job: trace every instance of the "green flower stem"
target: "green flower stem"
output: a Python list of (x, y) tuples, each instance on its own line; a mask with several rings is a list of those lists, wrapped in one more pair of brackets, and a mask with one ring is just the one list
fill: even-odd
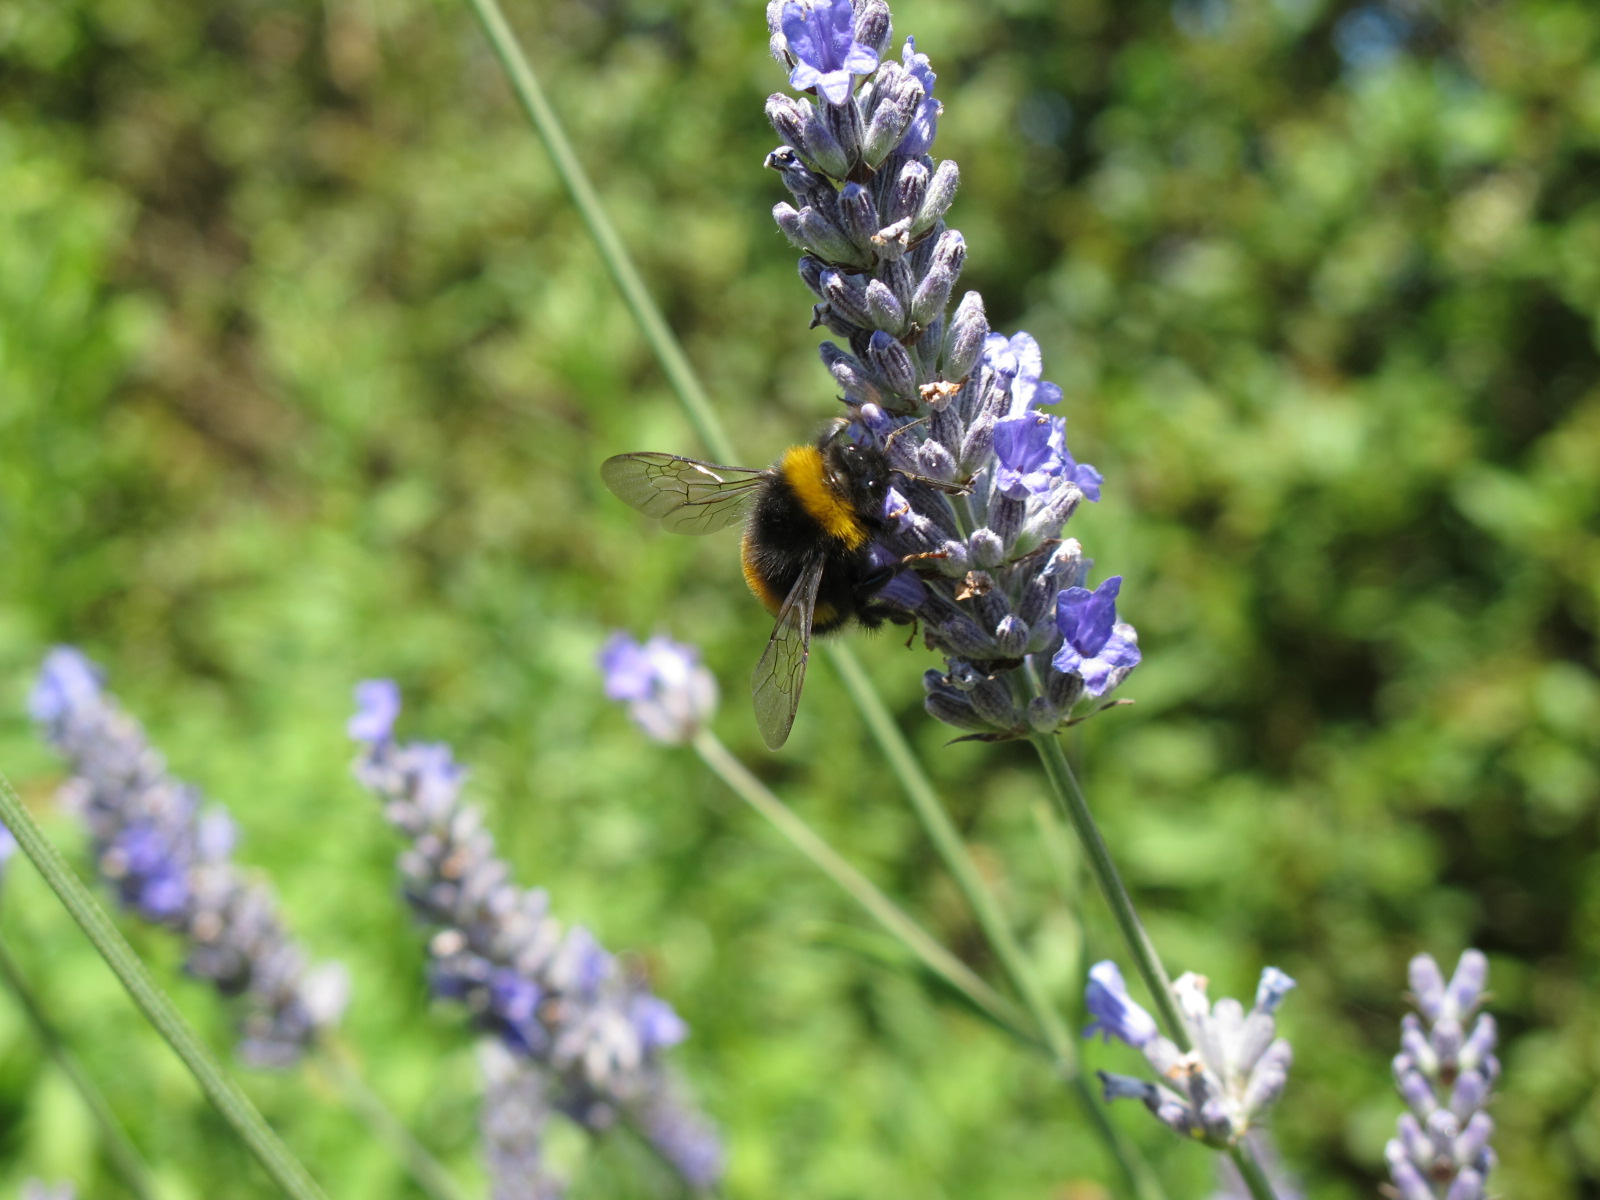
[(684, 353), (646, 288), (506, 19), (496, 0), (468, 0), (482, 25), (524, 111), (540, 137), (598, 249), (602, 259), (700, 437), (713, 457), (725, 463), (736, 460), (733, 447)]
[(1253, 1200), (1276, 1200), (1275, 1192), (1264, 1170), (1256, 1159), (1253, 1151), (1248, 1145), (1242, 1144), (1231, 1148), (1227, 1153), (1240, 1172), (1242, 1178)]
[(932, 971), (997, 1023), (1025, 1042), (1035, 1042), (1027, 1017), (937, 941), (823, 839), (743, 765), (709, 730), (702, 729), (691, 743), (706, 765), (748, 804), (774, 825), (795, 847), (849, 895), (890, 934)]
[(155, 1200), (157, 1193), (152, 1183), (149, 1169), (94, 1080), (69, 1047), (61, 1033), (50, 1019), (19, 966), (4, 943), (0, 940), (0, 975), (15, 997), (36, 1037), (79, 1094), (99, 1130), (106, 1153), (117, 1173), (137, 1200)]
[(326, 1200), (322, 1191), (192, 1029), (58, 851), (44, 836), (6, 779), (0, 775), (0, 818), (126, 989), (138, 1007), (192, 1073), (204, 1093), (285, 1194), (297, 1200)]
[(1177, 1006), (1171, 982), (1139, 918), (1135, 908), (1057, 738), (1055, 734), (1036, 734), (1031, 738), (1051, 785), (1053, 798), (1082, 844), (1089, 868), (1110, 907), (1123, 938), (1146, 985), (1169, 1038), (1184, 1052), (1193, 1046)]
[(368, 1084), (353, 1051), (342, 1039), (324, 1038), (319, 1044), (319, 1059), (358, 1116), (374, 1135), (389, 1145), (418, 1186), (435, 1200), (468, 1200), (468, 1195), (443, 1166)]
[(1108, 1119), (1080, 1072), (1075, 1046), (1056, 1007), (1045, 993), (1030, 962), (1019, 945), (1010, 924), (939, 799), (921, 765), (854, 654), (847, 648), (834, 643), (826, 647), (839, 673), (905, 791), (921, 823), (964, 894), (992, 948), (1044, 1038), (1059, 1075), (1069, 1082), (1137, 1196), (1147, 1200), (1159, 1200), (1163, 1193), (1148, 1166)]

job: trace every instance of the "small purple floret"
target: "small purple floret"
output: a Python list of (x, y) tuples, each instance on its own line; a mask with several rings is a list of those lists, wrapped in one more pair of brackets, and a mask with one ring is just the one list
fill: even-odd
[(91, 703), (101, 692), (101, 673), (88, 658), (75, 648), (68, 646), (57, 646), (47, 654), (29, 701), (30, 714), (35, 720), (46, 723), (58, 721), (68, 712)]
[(401, 707), (400, 693), (397, 684), (393, 680), (380, 679), (361, 682), (355, 688), (356, 711), (347, 723), (347, 733), (353, 740), (371, 744), (390, 738)]
[(696, 649), (660, 636), (638, 644), (627, 634), (619, 631), (608, 640), (598, 657), (607, 698), (628, 703), (632, 719), (654, 740), (674, 744), (689, 740), (714, 712), (717, 698), (716, 684), (709, 671), (700, 665)]
[(1105, 960), (1091, 967), (1085, 995), (1086, 1008), (1095, 1019), (1084, 1031), (1085, 1038), (1100, 1035), (1107, 1042), (1116, 1037), (1139, 1049), (1160, 1033), (1153, 1017), (1128, 995), (1125, 983), (1116, 962)]
[(854, 40), (855, 13), (850, 0), (804, 0), (786, 4), (782, 12), (781, 27), (790, 52), (797, 61), (790, 74), (790, 85), (799, 90), (815, 89), (830, 104), (843, 105), (850, 96), (852, 77), (869, 73), (878, 68), (878, 53)]
[(1114, 575), (1092, 592), (1082, 587), (1072, 587), (1060, 592), (1057, 601), (1057, 626), (1063, 637), (1063, 644), (1052, 660), (1056, 670), (1082, 677), (1085, 691), (1090, 697), (1099, 697), (1116, 685), (1141, 659), (1133, 626), (1117, 622), (1115, 603), (1123, 578)]

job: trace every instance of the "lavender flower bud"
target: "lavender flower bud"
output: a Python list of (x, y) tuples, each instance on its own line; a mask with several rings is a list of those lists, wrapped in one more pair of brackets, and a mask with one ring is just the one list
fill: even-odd
[(943, 218), (953, 202), (959, 183), (959, 168), (954, 160), (948, 159), (941, 161), (928, 186), (927, 192), (912, 227), (912, 233), (914, 237), (930, 229)]
[(833, 343), (824, 341), (819, 347), (819, 353), (824, 363), (848, 398), (860, 404), (870, 403), (877, 404), (883, 399), (881, 389), (868, 373), (865, 365)]
[(906, 313), (890, 289), (877, 279), (868, 282), (865, 293), (866, 308), (870, 319), (870, 326), (899, 337), (906, 329)]
[(848, 162), (853, 164), (859, 160), (863, 130), (862, 116), (857, 105), (852, 101), (838, 106), (824, 105), (819, 108), (817, 116)]
[(916, 289), (911, 306), (911, 316), (914, 321), (925, 327), (944, 312), (954, 285), (964, 263), (966, 252), (964, 240), (958, 231), (947, 230), (938, 238), (928, 272)]
[(885, 0), (867, 0), (857, 9), (854, 31), (854, 40), (880, 57), (886, 52), (892, 38), (892, 27), (890, 10)]
[(951, 320), (946, 337), (942, 366), (943, 375), (950, 380), (965, 380), (978, 361), (989, 333), (989, 329), (981, 295), (975, 291), (969, 291), (963, 296)]
[(880, 226), (879, 216), (870, 191), (858, 184), (848, 182), (839, 194), (838, 204), (843, 230), (863, 252), (873, 249), (873, 239)]
[(766, 114), (769, 122), (782, 143), (806, 153), (805, 136), (805, 127), (812, 106), (781, 93), (769, 94), (766, 104)]
[(807, 206), (799, 210), (798, 225), (800, 236), (799, 246), (813, 253), (825, 261), (841, 266), (860, 266), (866, 264), (864, 255), (829, 217), (815, 207)]
[(862, 160), (875, 170), (898, 146), (925, 99), (924, 87), (892, 62), (880, 70), (881, 92), (862, 139)]
[(878, 331), (873, 333), (867, 347), (866, 362), (876, 377), (882, 381), (890, 393), (910, 400), (918, 396), (916, 369), (905, 347), (888, 333)]
[(775, 223), (793, 247), (803, 250), (810, 249), (801, 225), (799, 212), (787, 202), (781, 202), (773, 207), (772, 214)]
[(930, 176), (927, 167), (915, 160), (904, 163), (895, 179), (884, 214), (887, 221), (915, 223), (922, 209), (927, 193)]

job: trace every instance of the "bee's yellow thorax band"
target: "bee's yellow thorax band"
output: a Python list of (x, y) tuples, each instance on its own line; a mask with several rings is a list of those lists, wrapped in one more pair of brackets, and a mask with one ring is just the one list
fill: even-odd
[(868, 534), (847, 499), (830, 487), (826, 479), (823, 456), (816, 446), (800, 445), (786, 451), (779, 465), (780, 474), (789, 484), (804, 509), (827, 533), (850, 549), (857, 549), (868, 540)]

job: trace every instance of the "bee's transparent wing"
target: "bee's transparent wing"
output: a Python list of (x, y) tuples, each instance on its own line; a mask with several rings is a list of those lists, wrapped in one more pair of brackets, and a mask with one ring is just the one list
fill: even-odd
[(601, 479), (616, 496), (639, 511), (656, 518), (670, 531), (688, 534), (706, 534), (726, 527), (737, 521), (767, 474), (765, 470), (717, 465), (665, 453), (645, 452), (622, 454), (608, 459), (600, 466)]
[(752, 692), (757, 724), (769, 749), (777, 750), (786, 742), (796, 714), (808, 660), (815, 605), (825, 561), (823, 555), (817, 554), (808, 560), (779, 612), (773, 633), (753, 673)]

